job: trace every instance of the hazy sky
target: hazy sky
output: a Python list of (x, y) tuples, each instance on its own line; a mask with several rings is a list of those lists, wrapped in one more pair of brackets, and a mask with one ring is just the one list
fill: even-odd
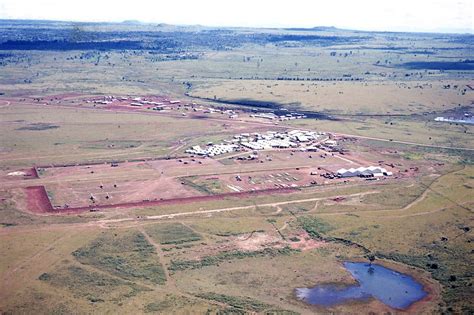
[(213, 26), (298, 27), (331, 26), (356, 29), (400, 31), (451, 31), (474, 32), (473, 11), (473, 0), (396, 0), (392, 1), (378, 0), (267, 0), (165, 0), (73, 0), (0, 0), (0, 18), (17, 19), (40, 19), (86, 21), (110, 21), (139, 20), (145, 22), (153, 22), (175, 24), (197, 24)]

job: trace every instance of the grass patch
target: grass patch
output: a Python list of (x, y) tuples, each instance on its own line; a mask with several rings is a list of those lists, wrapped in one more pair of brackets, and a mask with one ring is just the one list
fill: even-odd
[(145, 305), (144, 310), (145, 313), (154, 313), (159, 312), (163, 313), (167, 312), (168, 313), (172, 313), (178, 309), (184, 306), (189, 306), (195, 304), (195, 301), (189, 299), (185, 297), (181, 297), (169, 294), (164, 297), (163, 300), (152, 302)]
[(226, 304), (231, 307), (223, 311), (219, 312), (219, 314), (247, 314), (251, 312), (263, 313), (268, 315), (272, 314), (273, 315), (279, 314), (280, 315), (294, 315), (298, 313), (292, 311), (276, 309), (274, 306), (262, 302), (249, 297), (241, 296), (233, 296), (221, 294), (210, 292), (198, 294), (197, 296), (201, 298), (218, 302)]
[(272, 307), (271, 305), (258, 301), (249, 297), (239, 297), (226, 295), (209, 292), (210, 293), (205, 293), (199, 294), (196, 296), (209, 300), (211, 300), (226, 304), (237, 310), (257, 312), (263, 312), (264, 310)]
[(18, 225), (15, 223), (1, 223), (0, 221), (0, 226), (3, 227), (10, 227)]
[(162, 265), (157, 261), (156, 253), (152, 245), (148, 243), (143, 234), (136, 231), (131, 231), (119, 236), (117, 234), (109, 233), (103, 235), (92, 242), (87, 246), (79, 249), (73, 252), (73, 256), (80, 262), (87, 265), (91, 265), (99, 269), (128, 280), (146, 280), (155, 284), (165, 284), (166, 278)]
[(61, 127), (60, 126), (48, 123), (33, 123), (26, 126), (15, 129), (18, 130), (39, 131), (52, 129), (56, 129)]
[(189, 269), (199, 269), (208, 266), (218, 265), (220, 263), (227, 261), (231, 261), (237, 259), (251, 258), (260, 257), (273, 257), (281, 255), (290, 255), (293, 253), (299, 252), (298, 250), (294, 250), (288, 247), (275, 249), (273, 248), (266, 248), (262, 250), (258, 251), (248, 252), (239, 251), (227, 252), (223, 252), (213, 256), (206, 256), (199, 260), (172, 260), (169, 268), (168, 269), (172, 271), (186, 270)]
[(322, 238), (322, 234), (326, 233), (334, 229), (332, 226), (318, 218), (309, 216), (303, 216), (298, 218), (298, 222), (303, 229), (313, 238), (318, 238), (316, 239)]
[(89, 301), (95, 303), (109, 301), (117, 301), (137, 295), (138, 293), (147, 289), (136, 285), (128, 281), (111, 277), (97, 272), (90, 272), (83, 268), (75, 266), (67, 266), (50, 273), (44, 273), (39, 276), (39, 280), (50, 284), (57, 287), (69, 289), (76, 297), (84, 297)]
[(189, 186), (196, 190), (205, 194), (212, 195), (214, 194), (223, 192), (223, 189), (219, 181), (215, 180), (204, 180), (196, 176), (189, 176), (191, 177), (186, 177), (180, 178), (181, 182), (185, 185)]
[(414, 161), (423, 159), (424, 158), (423, 154), (422, 154), (418, 152), (406, 152), (402, 154), (403, 157), (408, 160), (414, 160)]
[(136, 148), (142, 145), (142, 141), (130, 140), (113, 140), (115, 141), (107, 140), (102, 140), (104, 141), (99, 141), (91, 142), (81, 145), (80, 147), (84, 149), (125, 149)]
[(363, 254), (369, 254), (371, 251), (366, 247), (362, 245), (351, 240), (333, 236), (323, 235), (329, 232), (334, 230), (334, 227), (327, 223), (315, 217), (305, 216), (298, 218), (298, 222), (303, 229), (314, 239), (322, 240), (327, 242), (338, 243), (347, 246), (355, 247), (359, 249), (365, 253)]
[(163, 245), (172, 244), (180, 244), (189, 242), (198, 241), (202, 239), (200, 235), (196, 233), (191, 229), (183, 225), (184, 224), (159, 224), (147, 226), (145, 230), (152, 238), (158, 242)]

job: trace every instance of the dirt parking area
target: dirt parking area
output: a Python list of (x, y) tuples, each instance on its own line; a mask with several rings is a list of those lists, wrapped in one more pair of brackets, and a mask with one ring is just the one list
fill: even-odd
[(14, 170), (2, 171), (0, 173), (0, 181), (3, 182), (32, 179), (38, 178), (38, 174), (36, 168), (31, 168)]
[(106, 180), (90, 182), (74, 182), (48, 185), (47, 189), (53, 205), (56, 208), (84, 207), (85, 206), (107, 205), (147, 201), (153, 201), (177, 198), (183, 198), (204, 195), (200, 192), (185, 185), (182, 185), (180, 181), (170, 177), (161, 176), (161, 177), (137, 180)]
[(217, 177), (223, 184), (223, 185), (235, 191), (249, 191), (274, 188), (295, 188), (309, 185), (316, 180), (316, 176), (310, 175), (310, 169), (305, 168), (304, 169), (294, 170), (290, 170), (258, 172), (242, 173), (235, 175), (222, 175)]
[(69, 177), (73, 178), (78, 176), (89, 179), (97, 179), (101, 177), (107, 177), (122, 176), (126, 173), (128, 177), (149, 176), (160, 176), (163, 174), (173, 176), (186, 175), (189, 170), (196, 169), (207, 169), (212, 170), (214, 166), (220, 166), (220, 163), (210, 158), (181, 158), (177, 159), (165, 159), (130, 162), (105, 163), (93, 165), (74, 165), (62, 167), (44, 167), (39, 169), (41, 178), (48, 179), (59, 179), (64, 180)]

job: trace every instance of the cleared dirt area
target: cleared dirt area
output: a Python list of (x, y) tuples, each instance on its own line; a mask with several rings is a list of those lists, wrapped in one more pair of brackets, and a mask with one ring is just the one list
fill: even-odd
[(23, 180), (39, 178), (39, 176), (36, 167), (31, 168), (15, 170), (10, 170), (2, 172), (0, 172), (0, 180), (3, 181), (10, 181)]
[[(151, 206), (157, 206), (189, 203), (211, 201), (235, 197), (240, 198), (250, 198), (257, 195), (274, 194), (285, 194), (295, 192), (297, 191), (295, 189), (287, 188), (282, 188), (278, 189), (270, 189), (255, 191), (245, 192), (225, 193), (217, 195), (205, 195), (189, 197), (184, 197), (164, 199), (148, 199), (140, 201), (134, 201), (119, 203), (102, 204), (94, 203), (88, 205), (72, 207), (55, 207), (48, 208), (45, 197), (47, 198), (47, 193), (37, 193), (28, 195), (28, 211), (36, 213), (49, 213), (62, 214), (75, 213), (87, 211), (97, 211), (101, 209), (134, 208), (141, 208)], [(45, 188), (41, 186), (43, 190)]]
[(140, 201), (152, 201), (177, 198), (179, 197), (183, 198), (202, 195), (199, 191), (193, 190), (181, 184), (177, 181), (171, 178), (162, 177), (158, 179), (108, 181), (94, 182), (73, 182), (69, 184), (53, 184), (48, 186), (48, 190), (52, 192), (52, 202), (56, 208), (71, 208), (87, 206), (121, 204)]
[[(360, 181), (360, 178), (329, 178), (325, 175), (334, 173), (340, 168), (346, 168), (371, 165), (380, 165), (388, 168), (395, 173), (394, 178), (402, 176), (415, 176), (417, 168), (412, 167), (400, 174), (401, 164), (389, 164), (382, 160), (370, 162), (366, 153), (348, 153), (343, 155), (322, 150), (315, 152), (305, 152), (294, 150), (269, 150), (260, 152), (256, 160), (244, 160), (231, 157), (234, 163), (228, 164), (216, 159), (195, 157), (160, 159), (146, 161), (97, 163), (57, 167), (38, 167), (39, 178), (35, 179), (35, 184), (44, 186), (46, 196), (50, 201), (55, 213), (72, 213), (100, 209), (126, 208), (222, 199), (229, 197), (245, 198), (255, 193), (260, 194), (288, 193), (300, 188), (347, 182)], [(51, 212), (46, 206), (35, 206), (36, 201), (29, 201), (28, 211), (40, 213)], [(27, 199), (36, 200), (36, 196)]]
[(29, 211), (36, 213), (45, 213), (52, 212), (53, 208), (51, 204), (44, 186), (30, 186), (25, 189), (27, 201), (27, 206)]
[(325, 246), (326, 243), (323, 241), (316, 240), (310, 237), (308, 233), (306, 231), (302, 231), (292, 236), (289, 238), (293, 238), (293, 240), (290, 244), (290, 248), (304, 251), (322, 247)]
[(273, 247), (280, 248), (284, 246), (284, 243), (278, 235), (274, 235), (266, 233), (256, 232), (249, 235), (243, 235), (236, 237), (231, 241), (233, 245), (237, 247), (237, 249), (245, 251), (254, 251), (261, 250), (268, 247)]
[(275, 188), (293, 188), (307, 186), (319, 179), (316, 175), (310, 175), (310, 170), (307, 168), (290, 170), (258, 172), (243, 172), (238, 174), (224, 175), (220, 175), (204, 178), (207, 180), (219, 181), (222, 187), (223, 187), (227, 190), (239, 192), (242, 191), (250, 191)]
[(120, 177), (126, 175), (130, 178), (138, 177), (136, 176), (155, 178), (165, 176), (185, 175), (190, 171), (203, 169), (209, 171), (221, 164), (211, 159), (199, 159), (181, 158), (179, 159), (163, 159), (154, 161), (138, 162), (113, 162), (89, 165), (72, 166), (62, 167), (54, 167), (42, 168), (42, 172), (41, 177), (46, 180), (59, 179), (65, 180), (78, 178), (94, 179), (106, 177)]

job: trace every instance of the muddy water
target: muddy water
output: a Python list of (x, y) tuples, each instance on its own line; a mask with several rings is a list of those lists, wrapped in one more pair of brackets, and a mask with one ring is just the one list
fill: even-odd
[(296, 288), (296, 294), (298, 298), (310, 304), (328, 307), (356, 300), (362, 301), (374, 298), (393, 308), (402, 310), (407, 308), (412, 304), (424, 298), (428, 294), (423, 290), (423, 286), (411, 277), (388, 268), (375, 264), (370, 265), (366, 263), (354, 262), (345, 262), (344, 266), (358, 282), (356, 285), (344, 286), (334, 284), (320, 285), (310, 288)]

